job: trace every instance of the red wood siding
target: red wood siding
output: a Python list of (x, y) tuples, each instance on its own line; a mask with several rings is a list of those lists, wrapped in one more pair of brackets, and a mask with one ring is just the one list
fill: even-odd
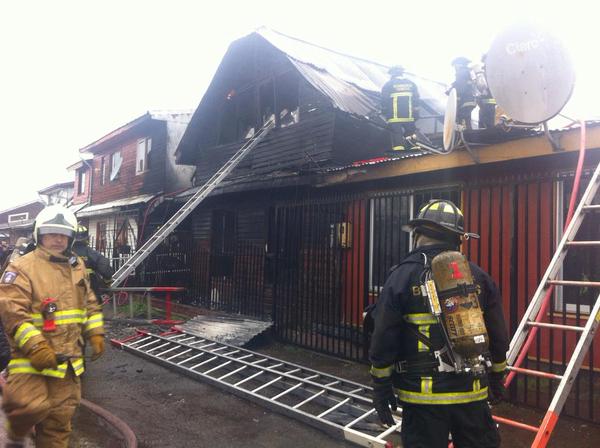
[[(145, 132), (137, 132), (129, 138), (123, 140), (117, 145), (103, 149), (101, 153), (95, 154), (92, 163), (94, 168), (91, 204), (100, 204), (112, 201), (145, 194), (154, 194), (164, 190), (165, 166), (166, 130), (164, 123), (160, 122), (152, 128), (146, 128)], [(143, 137), (152, 137), (152, 149), (150, 153), (151, 169), (136, 176), (136, 164), (137, 140)], [(110, 181), (111, 159), (110, 155), (119, 150), (123, 159), (118, 176), (115, 180)], [(106, 167), (106, 179), (105, 184), (101, 186), (101, 160), (104, 156)]]
[[(554, 253), (556, 228), (554, 219), (556, 215), (553, 179), (517, 184), (508, 182), (502, 186), (466, 188), (463, 195), (463, 209), (465, 213), (465, 227), (467, 231), (481, 233), (482, 239), (470, 239), (465, 245), (466, 253), (471, 260), (479, 265), (491, 275), (501, 290), (507, 326), (512, 334), (516, 329)], [(564, 335), (543, 329), (529, 351), (530, 356), (558, 363), (568, 360), (576, 342), (576, 337), (571, 331)], [(571, 316), (564, 316), (556, 312), (549, 312), (544, 321), (572, 325), (577, 324)], [(600, 366), (600, 352), (594, 353), (594, 366)], [(596, 335), (595, 342), (599, 344), (600, 336)], [(590, 366), (587, 358), (584, 365)]]
[(79, 174), (80, 168), (74, 171), (75, 180), (74, 178), (74, 187), (73, 198), (72, 203), (75, 205), (84, 203), (88, 201), (90, 190), (90, 170), (88, 169), (86, 170), (85, 183), (86, 183), (84, 191), (82, 194), (78, 194), (79, 188)]

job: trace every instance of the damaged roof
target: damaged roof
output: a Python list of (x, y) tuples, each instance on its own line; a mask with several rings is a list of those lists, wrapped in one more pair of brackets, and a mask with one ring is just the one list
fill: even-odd
[[(285, 54), (289, 60), (314, 87), (332, 100), (335, 107), (346, 112), (361, 116), (368, 116), (379, 110), (381, 89), (390, 78), (388, 71), (389, 67), (381, 64), (347, 55), (294, 38), (263, 27), (255, 32)], [(432, 113), (443, 115), (446, 103), (445, 84), (423, 78), (406, 71), (405, 76), (417, 85), (422, 103)]]
[[(233, 42), (229, 47), (191, 120), (189, 125), (176, 151), (178, 163), (193, 163), (193, 154), (197, 150), (199, 138), (203, 131), (203, 122), (210, 113), (209, 109), (214, 106), (214, 91), (227, 76), (229, 71), (242, 69), (234, 61), (232, 69), (226, 62), (235, 51), (253, 39), (258, 39), (266, 42), (285, 57), (305, 80), (330, 100), (334, 108), (362, 119), (377, 120), (381, 126), (385, 123), (380, 117), (380, 93), (383, 86), (389, 79), (388, 66), (337, 52), (280, 33), (263, 27), (248, 35)], [(445, 93), (446, 87), (443, 83), (437, 82), (406, 72), (405, 76), (418, 86), (423, 111), (422, 115), (425, 120), (438, 122), (440, 131), (447, 98)]]

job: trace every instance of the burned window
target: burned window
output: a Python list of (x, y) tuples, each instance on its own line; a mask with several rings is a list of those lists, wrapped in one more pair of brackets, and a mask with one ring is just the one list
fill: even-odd
[(299, 80), (297, 72), (288, 72), (276, 78), (275, 83), (275, 90), (277, 118), (279, 127), (285, 127), (299, 122)]
[(275, 101), (274, 86), (273, 81), (270, 81), (259, 86), (259, 114), (261, 121), (261, 126), (270, 120), (275, 118)]
[(223, 102), (219, 120), (219, 133), (217, 141), (217, 145), (221, 145), (233, 142), (237, 140), (236, 117), (236, 104), (237, 102), (235, 90), (231, 89), (225, 96), (224, 102)]
[(213, 212), (211, 226), (211, 276), (231, 276), (233, 273), (233, 268), (235, 245), (235, 229), (236, 231), (235, 215), (233, 211), (215, 210)]
[(254, 91), (252, 88), (241, 93), (237, 97), (237, 139), (239, 140), (251, 138), (254, 134), (256, 130), (256, 123), (257, 125), (256, 115)]

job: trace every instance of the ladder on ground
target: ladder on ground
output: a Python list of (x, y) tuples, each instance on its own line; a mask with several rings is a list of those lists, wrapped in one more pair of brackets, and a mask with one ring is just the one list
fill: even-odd
[(119, 286), (136, 267), (140, 265), (155, 248), (162, 243), (167, 236), (171, 234), (174, 230), (219, 184), (241, 161), (249, 152), (261, 142), (275, 125), (274, 120), (269, 120), (257, 133), (243, 144), (240, 148), (207, 182), (166, 222), (120, 267), (113, 277), (111, 288)]
[(177, 330), (160, 335), (137, 329), (138, 334), (122, 341), (112, 341), (116, 346), (200, 381), (205, 382), (274, 410), (323, 430), (331, 435), (364, 447), (384, 448), (393, 446), (387, 439), (399, 429), (400, 422), (386, 430), (380, 425), (376, 412), (371, 403), (372, 388), (258, 353)]
[[(590, 212), (600, 211), (600, 205), (592, 204), (600, 183), (600, 165), (598, 165), (590, 181), (572, 218), (566, 228), (555, 253), (512, 339), (507, 358), (509, 373), (506, 383), (510, 383), (515, 374), (525, 374), (560, 381), (547, 411), (539, 427), (522, 425), (537, 434), (531, 447), (545, 447), (556, 424), (600, 322), (600, 293), (592, 307), (587, 322), (583, 326), (563, 325), (543, 322), (554, 286), (574, 286), (596, 288), (600, 291), (600, 282), (560, 279), (562, 265), (569, 249), (574, 250), (578, 248), (594, 246), (600, 248), (600, 241), (583, 241), (575, 239), (582, 222)], [(527, 369), (519, 367), (534, 339), (538, 329), (552, 329), (579, 333), (579, 339), (562, 375)]]

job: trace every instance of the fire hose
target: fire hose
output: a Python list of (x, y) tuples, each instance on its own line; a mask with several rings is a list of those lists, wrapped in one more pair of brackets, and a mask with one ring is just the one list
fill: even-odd
[[(136, 448), (138, 447), (136, 435), (125, 422), (115, 415), (105, 409), (94, 403), (82, 398), (81, 403), (84, 407), (105, 421), (110, 425), (115, 428), (125, 442), (125, 448)], [(6, 381), (3, 376), (0, 376), (0, 390), (2, 389)]]

